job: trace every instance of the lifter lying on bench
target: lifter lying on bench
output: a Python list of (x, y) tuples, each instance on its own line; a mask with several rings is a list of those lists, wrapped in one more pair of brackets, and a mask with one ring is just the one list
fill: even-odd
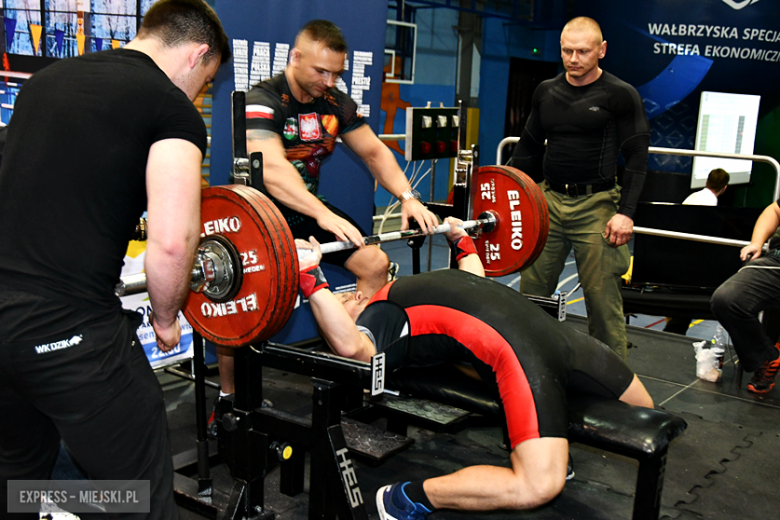
[(598, 341), (559, 323), (516, 291), (487, 279), (471, 238), (454, 224), (450, 233), (445, 234), (456, 252), (459, 270), (437, 271), (401, 278), (369, 296), (360, 292), (337, 296), (330, 292), (318, 265), (321, 256), (317, 242), (296, 241), (299, 248), (314, 251), (301, 259), (301, 288), (308, 299), (323, 336), (332, 350), (342, 356), (366, 361), (379, 350), (386, 353), (389, 372), (404, 366), (427, 366), (445, 363), (467, 364), (488, 384), (497, 387), (505, 412), (511, 445), (511, 467), (473, 466), (448, 475), (416, 482), (398, 483), (381, 488), (377, 493), (377, 506), (381, 520), (422, 519), (435, 509), (485, 510), (500, 509), (528, 509), (542, 505), (560, 494), (566, 479), (568, 455), (566, 391), (587, 394), (652, 408), (653, 401), (638, 378), (614, 352)]

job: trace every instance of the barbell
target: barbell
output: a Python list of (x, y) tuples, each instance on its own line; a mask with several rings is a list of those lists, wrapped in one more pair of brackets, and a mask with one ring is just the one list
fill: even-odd
[[(268, 339), (281, 330), (288, 320), (295, 306), (299, 283), (299, 253), (283, 216), (268, 198), (253, 188), (242, 185), (208, 187), (202, 191), (201, 239), (191, 273), (190, 290), (183, 311), (190, 324), (205, 338), (220, 346), (239, 347)], [(546, 241), (548, 228), (547, 206), (542, 193), (533, 181), (520, 171), (509, 167), (492, 166), (479, 168), (474, 176), (476, 188), (472, 190), (474, 213), (479, 215), (478, 219), (462, 222), (463, 229), (477, 229), (475, 245), (489, 276), (499, 276), (517, 271), (533, 262), (539, 255)], [(115, 292), (120, 296), (147, 289), (145, 274), (123, 276)], [(366, 246), (423, 235), (420, 230), (408, 230), (363, 237)], [(352, 242), (333, 242), (320, 245), (324, 254), (356, 247)], [(448, 223), (434, 229), (435, 234), (451, 231)]]
[[(388, 242), (418, 237), (428, 235), (419, 229), (411, 229), (407, 230), (390, 232), (364, 237), (363, 238), (364, 245), (375, 245)], [(492, 213), (488, 211), (480, 215), (478, 219), (473, 220), (463, 221), (458, 227), (465, 230), (479, 228), (487, 232), (491, 231), (497, 222), (496, 216)], [(335, 252), (358, 248), (352, 241), (336, 241), (322, 244), (321, 243), (320, 248), (323, 255), (329, 254)], [(446, 222), (434, 228), (430, 234), (441, 234), (450, 232), (451, 228), (450, 224)], [(304, 249), (297, 249), (299, 259), (308, 254), (312, 250)]]

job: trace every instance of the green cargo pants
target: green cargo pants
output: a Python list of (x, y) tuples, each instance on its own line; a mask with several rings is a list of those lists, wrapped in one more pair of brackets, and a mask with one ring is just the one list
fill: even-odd
[(579, 279), (583, 289), (590, 335), (608, 345), (625, 360), (627, 356), (627, 343), (622, 298), (620, 291), (621, 277), (629, 268), (630, 255), (627, 244), (614, 249), (604, 238), (605, 225), (616, 213), (620, 195), (619, 185), (611, 190), (578, 197), (571, 197), (551, 190), (546, 181), (539, 184), (547, 201), (550, 218), (549, 236), (543, 252), (533, 265), (522, 271), (520, 291), (525, 294), (545, 296), (551, 296), (555, 291), (568, 254), (573, 248)]

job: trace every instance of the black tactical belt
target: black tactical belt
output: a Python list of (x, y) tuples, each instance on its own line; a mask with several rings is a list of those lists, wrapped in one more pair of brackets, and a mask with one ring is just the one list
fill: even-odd
[(551, 189), (559, 193), (573, 197), (583, 196), (605, 191), (612, 189), (616, 184), (616, 180), (613, 178), (608, 180), (589, 184), (561, 184), (546, 180)]

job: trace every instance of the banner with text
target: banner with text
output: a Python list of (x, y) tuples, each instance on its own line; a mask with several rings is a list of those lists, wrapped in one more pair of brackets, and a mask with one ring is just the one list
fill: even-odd
[[(179, 343), (173, 348), (165, 353), (158, 348), (154, 330), (149, 321), (149, 315), (152, 310), (148, 293), (144, 292), (124, 296), (120, 298), (125, 309), (137, 312), (143, 316), (143, 322), (137, 330), (137, 334), (146, 355), (152, 367), (156, 369), (179, 363), (193, 357), (194, 353), (193, 346), (193, 328), (187, 321), (182, 312), (177, 315), (181, 328), (181, 338)], [(143, 272), (146, 249), (146, 242), (138, 241), (131, 241), (128, 246), (122, 271), (122, 276), (132, 275)]]
[[(672, 0), (652, 0), (641, 3), (624, 2), (619, 0), (578, 0), (574, 14), (588, 16), (597, 20), (608, 43), (607, 54), (600, 64), (603, 68), (636, 87), (644, 99), (646, 111), (651, 121), (653, 146), (693, 149), (701, 91), (711, 91), (761, 95), (760, 117), (774, 110), (780, 102), (780, 90), (776, 87), (780, 76), (780, 26), (776, 2), (765, 0), (694, 0), (683, 2)], [(690, 172), (691, 158), (653, 155), (649, 165), (651, 169)]]

